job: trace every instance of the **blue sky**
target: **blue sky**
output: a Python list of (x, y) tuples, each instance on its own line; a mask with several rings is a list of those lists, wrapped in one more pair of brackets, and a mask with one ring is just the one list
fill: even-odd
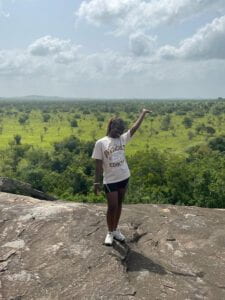
[(91, 0), (87, 1), (71, 0), (64, 1), (60, 0), (0, 0), (0, 96), (20, 96), (33, 94), (75, 97), (128, 98), (164, 98), (183, 97), (188, 98), (225, 96), (225, 0)]

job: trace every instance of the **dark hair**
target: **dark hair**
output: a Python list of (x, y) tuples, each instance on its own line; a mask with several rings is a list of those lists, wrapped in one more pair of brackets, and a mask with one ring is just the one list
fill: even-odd
[(121, 118), (115, 117), (114, 117), (110, 119), (108, 124), (107, 129), (106, 135), (108, 136), (113, 126), (118, 125), (116, 124), (120, 125), (121, 123), (124, 124), (124, 122)]

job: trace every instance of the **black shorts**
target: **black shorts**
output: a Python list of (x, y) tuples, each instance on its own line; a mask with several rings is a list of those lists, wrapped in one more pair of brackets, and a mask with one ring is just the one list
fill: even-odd
[(125, 188), (128, 186), (129, 178), (128, 178), (124, 180), (119, 182), (107, 184), (104, 184), (104, 189), (106, 194), (107, 193), (117, 191), (120, 189)]

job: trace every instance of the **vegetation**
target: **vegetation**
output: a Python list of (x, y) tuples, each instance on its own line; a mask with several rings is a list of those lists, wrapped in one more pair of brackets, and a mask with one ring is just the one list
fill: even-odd
[(36, 188), (60, 198), (73, 201), (94, 202), (105, 201), (104, 192), (98, 198), (93, 194), (92, 189), (94, 170), (94, 164), (91, 156), (95, 141), (105, 135), (108, 120), (114, 115), (118, 115), (124, 119), (128, 128), (133, 123), (142, 107), (150, 108), (153, 112), (144, 122), (127, 147), (127, 159), (132, 174), (128, 194), (125, 201), (129, 203), (165, 203), (225, 208), (225, 125), (225, 100), (221, 98), (216, 100), (154, 101), (147, 100), (93, 101), (66, 101), (62, 102), (52, 101), (0, 101), (0, 169), (1, 175), (19, 179), (31, 183)]

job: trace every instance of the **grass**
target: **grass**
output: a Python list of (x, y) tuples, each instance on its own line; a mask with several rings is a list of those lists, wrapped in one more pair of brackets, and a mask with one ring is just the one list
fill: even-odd
[[(105, 135), (108, 121), (112, 115), (104, 113), (105, 121), (99, 124), (94, 114), (82, 115), (80, 119), (77, 119), (78, 123), (78, 127), (74, 128), (71, 127), (69, 121), (75, 115), (67, 112), (59, 112), (55, 114), (50, 114), (51, 118), (47, 123), (43, 122), (41, 111), (37, 110), (32, 110), (27, 124), (21, 125), (18, 120), (22, 112), (20, 112), (17, 116), (13, 115), (2, 117), (0, 126), (4, 127), (0, 136), (0, 149), (4, 149), (9, 146), (9, 142), (13, 140), (16, 134), (21, 135), (22, 139), (22, 144), (31, 144), (35, 147), (40, 147), (46, 150), (52, 149), (53, 143), (61, 140), (73, 134), (84, 141), (97, 140)], [(216, 129), (216, 134), (225, 134), (225, 128), (219, 128), (219, 121), (215, 116), (208, 114), (203, 117), (194, 119), (192, 128), (186, 129), (182, 123), (184, 116), (179, 116), (171, 113), (171, 127), (167, 132), (160, 129), (163, 116), (159, 116), (155, 117), (147, 116), (143, 122), (142, 126), (137, 132), (127, 147), (127, 155), (131, 155), (140, 150), (155, 148), (162, 150), (169, 150), (178, 153), (184, 153), (187, 148), (206, 141), (209, 137), (205, 135), (195, 135), (191, 141), (188, 137), (188, 131), (195, 133), (195, 127), (200, 124), (203, 123)], [(134, 120), (128, 120), (126, 112), (119, 115), (126, 120), (130, 127)], [(225, 115), (221, 115), (224, 121)]]

